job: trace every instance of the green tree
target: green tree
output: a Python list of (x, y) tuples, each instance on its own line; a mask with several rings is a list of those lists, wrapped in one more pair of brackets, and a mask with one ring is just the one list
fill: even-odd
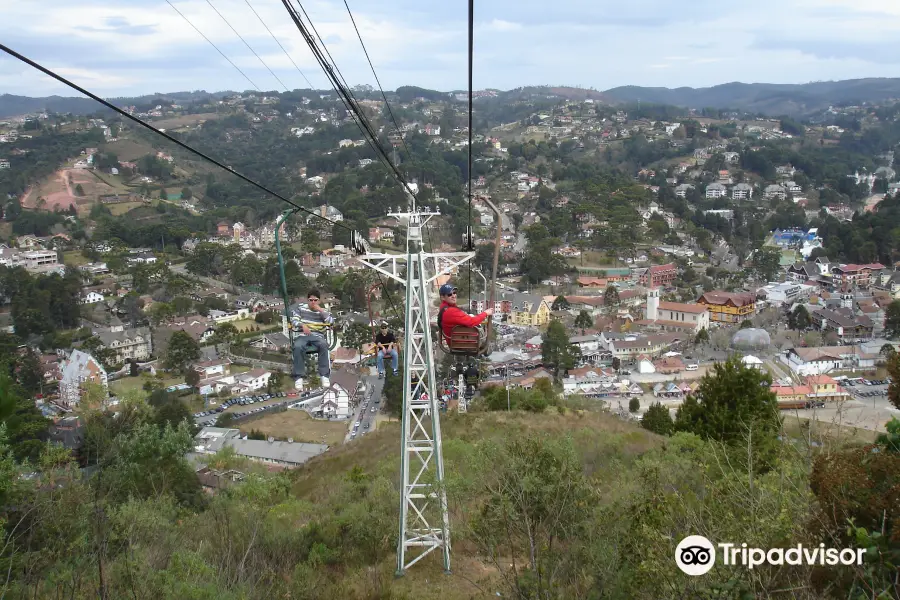
[(657, 402), (650, 405), (640, 421), (643, 428), (661, 435), (671, 435), (674, 428), (674, 423), (671, 417), (669, 409)]
[(629, 401), (629, 411), (634, 414), (640, 410), (640, 401), (637, 397), (632, 397)]
[(370, 328), (364, 324), (352, 321), (343, 334), (341, 340), (341, 345), (348, 348), (354, 348), (358, 350), (362, 349), (363, 345), (372, 342), (372, 333)]
[(580, 355), (577, 347), (571, 344), (564, 325), (557, 321), (551, 321), (546, 332), (543, 337), (542, 350), (543, 365), (554, 373), (554, 378), (559, 379), (560, 373), (574, 367), (576, 362)]
[(777, 247), (765, 246), (755, 252), (753, 258), (753, 266), (758, 276), (766, 281), (774, 279), (775, 275), (780, 269), (781, 252)]
[(173, 394), (169, 394), (166, 400), (154, 407), (154, 411), (153, 422), (160, 427), (165, 427), (169, 425), (176, 428), (181, 422), (186, 422), (193, 433), (194, 427), (194, 422), (191, 414), (186, 404)]
[(582, 329), (582, 335), (584, 335), (586, 329), (593, 327), (593, 320), (589, 312), (585, 310), (581, 310), (575, 319), (574, 324), (575, 328)]
[[(773, 464), (776, 457), (779, 443), (777, 437), (781, 426), (775, 394), (769, 389), (772, 382), (771, 376), (755, 368), (746, 366), (735, 356), (723, 363), (718, 363), (701, 379), (696, 396), (690, 394), (676, 413), (675, 430), (691, 432), (703, 438), (719, 440), (737, 449), (737, 458), (754, 470), (764, 471)], [(748, 444), (754, 449), (750, 456), (745, 455)]]
[(482, 473), (482, 488), (475, 491), (477, 495), (484, 498), (472, 521), (472, 529), (479, 553), (487, 558), (502, 575), (508, 591), (504, 596), (520, 598), (544, 598), (559, 597), (567, 569), (561, 568), (567, 547), (574, 543), (582, 530), (586, 512), (582, 509), (596, 502), (597, 494), (587, 481), (572, 440), (556, 439), (546, 436), (516, 436), (501, 446), (484, 443), (475, 452), (475, 470)]
[(900, 300), (894, 300), (887, 306), (885, 313), (885, 335), (892, 339), (900, 337)]
[(79, 197), (81, 197), (85, 196), (85, 192), (81, 184), (80, 183), (75, 186), (75, 195)]
[(178, 371), (184, 371), (190, 363), (199, 359), (201, 355), (199, 345), (187, 332), (181, 331), (177, 331), (171, 336), (166, 353), (165, 362), (166, 368)]
[(233, 427), (235, 419), (234, 413), (228, 412), (220, 413), (216, 420), (215, 427), (229, 428)]
[(799, 304), (793, 311), (789, 313), (787, 323), (789, 328), (793, 330), (800, 330), (800, 331), (808, 329), (812, 324), (811, 318), (805, 306)]
[(396, 418), (401, 415), (403, 403), (403, 386), (404, 368), (401, 362), (398, 374), (394, 376), (389, 369), (386, 372), (385, 382), (382, 391), (382, 396), (383, 402), (382, 411), (391, 416)]
[(888, 399), (895, 408), (900, 409), (900, 354), (895, 353), (888, 358), (886, 362), (886, 367), (891, 379), (888, 389)]
[(217, 346), (221, 344), (229, 347), (239, 339), (239, 333), (236, 327), (230, 323), (224, 323), (217, 326), (213, 335), (209, 341)]
[(146, 498), (159, 497), (170, 494), (186, 505), (200, 506), (203, 500), (200, 485), (193, 468), (186, 462), (185, 455), (193, 449), (193, 437), (191, 427), (183, 420), (175, 428), (168, 424), (163, 428), (148, 422), (138, 424), (133, 430), (121, 433), (113, 439), (108, 458), (108, 468), (104, 469), (109, 492), (115, 497), (123, 501), (130, 497)]
[(551, 307), (553, 311), (567, 310), (571, 307), (565, 296), (559, 295), (554, 301)]
[(193, 196), (193, 193), (190, 187), (184, 187), (181, 191), (181, 199), (187, 201), (187, 200), (191, 200)]
[(195, 369), (188, 369), (185, 375), (185, 383), (192, 387), (190, 388), (195, 388), (201, 379), (200, 373)]
[(708, 342), (710, 338), (706, 327), (700, 329), (700, 330), (695, 337), (694, 342), (695, 345), (699, 345)]
[(620, 302), (619, 294), (616, 286), (610, 285), (606, 289), (604, 293), (604, 306), (610, 311), (612, 311), (619, 306)]

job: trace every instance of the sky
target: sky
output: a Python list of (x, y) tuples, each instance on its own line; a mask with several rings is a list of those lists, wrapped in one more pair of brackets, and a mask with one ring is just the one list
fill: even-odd
[[(724, 2), (720, 0), (629, 0), (619, 3), (600, 0), (480, 0), (475, 3), (474, 89), (510, 89), (526, 85), (569, 85), (603, 90), (624, 85), (660, 87), (705, 87), (734, 81), (780, 83), (900, 76), (900, 0), (755, 0), (751, 2)], [(278, 90), (314, 87), (331, 88), (280, 0), (168, 0), (56, 0), (6, 2), (2, 43), (104, 97), (118, 97), (191, 90)], [(467, 2), (460, 0), (347, 0), (385, 90), (408, 84), (442, 91), (467, 88)], [(309, 0), (302, 3), (348, 84), (376, 84), (342, 0)], [(78, 95), (60, 83), (0, 52), (0, 93), (34, 96)], [(177, 12), (181, 12), (239, 68), (234, 67)]]

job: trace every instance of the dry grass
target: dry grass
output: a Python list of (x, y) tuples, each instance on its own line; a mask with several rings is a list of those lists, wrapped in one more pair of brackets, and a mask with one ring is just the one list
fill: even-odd
[(785, 414), (784, 419), (784, 430), (787, 436), (799, 440), (807, 440), (810, 436), (812, 441), (820, 443), (824, 446), (839, 446), (859, 444), (868, 444), (874, 442), (878, 434), (873, 431), (845, 425), (790, 415)]
[(191, 114), (159, 120), (160, 121), (153, 121), (153, 125), (159, 129), (175, 129), (195, 125), (203, 121), (221, 118), (217, 113), (205, 113), (201, 114)]
[(120, 216), (125, 214), (134, 209), (145, 205), (141, 202), (122, 202), (124, 203), (113, 204), (107, 205), (110, 211), (113, 216)]
[[(576, 446), (589, 463), (593, 455), (612, 450), (620, 456), (635, 456), (659, 445), (663, 439), (635, 425), (622, 421), (612, 415), (596, 412), (567, 410), (564, 415), (551, 408), (543, 414), (519, 412), (474, 412), (466, 414), (446, 413), (441, 416), (442, 437), (445, 441), (454, 439), (473, 443), (480, 440), (493, 440), (499, 443), (517, 433), (540, 432), (554, 437), (573, 436)], [(324, 455), (313, 459), (294, 472), (296, 484), (295, 491), (301, 497), (308, 496), (323, 500), (327, 498), (334, 473), (345, 473), (356, 465), (368, 472), (375, 472), (384, 460), (396, 460), (399, 471), (400, 423), (396, 420), (379, 422), (377, 429), (347, 444), (334, 448)]]
[[(554, 408), (542, 414), (515, 412), (475, 412), (467, 414), (443, 413), (441, 423), (445, 448), (445, 465), (449, 478), (465, 471), (467, 465), (460, 463), (459, 441), (475, 443), (485, 439), (500, 443), (518, 433), (541, 433), (554, 438), (571, 436), (590, 476), (601, 482), (607, 479), (604, 469), (621, 469), (621, 464), (662, 443), (662, 438), (605, 413), (566, 410), (562, 415)], [(376, 580), (390, 590), (392, 597), (405, 597), (414, 594), (423, 599), (459, 600), (494, 596), (501, 588), (495, 567), (480, 558), (477, 550), (463, 534), (458, 534), (454, 541), (450, 575), (444, 574), (440, 553), (434, 553), (408, 571), (404, 577), (395, 579), (393, 575), (396, 566), (394, 553), (390, 553), (375, 567), (359, 569), (358, 573), (347, 573), (346, 581), (360, 581), (360, 598), (365, 585), (370, 590)], [(296, 496), (315, 504), (330, 503), (343, 484), (341, 478), (355, 466), (367, 473), (379, 473), (399, 481), (400, 424), (396, 421), (379, 423), (377, 430), (314, 459), (290, 473), (294, 482), (293, 491)], [(464, 514), (475, 502), (459, 505), (456, 498), (450, 498), (451, 527), (458, 526), (467, 520)]]
[(239, 426), (242, 433), (249, 433), (252, 429), (260, 430), (268, 436), (279, 438), (293, 438), (295, 442), (325, 443), (333, 447), (342, 443), (348, 431), (348, 426), (346, 422), (334, 422), (315, 420), (302, 410), (288, 410), (269, 414), (242, 422)]
[(84, 257), (80, 251), (68, 251), (63, 253), (63, 262), (64, 264), (76, 267), (89, 263), (90, 261), (88, 258)]
[(132, 162), (146, 155), (151, 153), (155, 154), (155, 150), (149, 145), (140, 141), (126, 138), (119, 138), (117, 141), (105, 144), (104, 151), (115, 153), (119, 161)]

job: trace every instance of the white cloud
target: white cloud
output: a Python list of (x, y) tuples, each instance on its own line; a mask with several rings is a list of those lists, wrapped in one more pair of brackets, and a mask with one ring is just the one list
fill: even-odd
[[(538, 0), (494, 0), (476, 8), (475, 86), (508, 88), (532, 84), (576, 84), (603, 89), (620, 85), (707, 86), (734, 80), (784, 82), (895, 75), (900, 67), (900, 41), (895, 41), (900, 2), (884, 0), (758, 0), (750, 5), (693, 0), (689, 7), (666, 0), (636, 0), (614, 7), (589, 0), (557, 0), (550, 11)], [(250, 85), (164, 0), (133, 0), (126, 4), (110, 0), (89, 0), (77, 5), (59, 0), (8, 3), (4, 8), (5, 44), (46, 65), (67, 70), (75, 81), (106, 95), (125, 95), (193, 89), (246, 89)], [(403, 0), (352, 0), (353, 15), (384, 87), (415, 85), (445, 90), (460, 89), (466, 85), (466, 16), (464, 5)], [(342, 2), (311, 0), (303, 4), (349, 84), (375, 83)], [(280, 89), (276, 81), (204, 0), (170, 0), (263, 90)], [(244, 0), (211, 0), (289, 88), (307, 85)], [(248, 0), (314, 85), (326, 88), (326, 80), (280, 2)], [(63, 92), (59, 86), (25, 65), (0, 57), (0, 85), (5, 92), (29, 95)]]
[(493, 19), (488, 25), (486, 29), (501, 32), (518, 31), (523, 28), (522, 24), (499, 19)]

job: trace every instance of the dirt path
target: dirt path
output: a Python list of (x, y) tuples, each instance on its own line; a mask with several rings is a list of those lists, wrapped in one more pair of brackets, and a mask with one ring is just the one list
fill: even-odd
[(20, 205), (24, 207), (27, 206), (27, 203), (35, 186), (31, 186), (26, 189), (26, 191), (20, 199)]
[(58, 172), (60, 177), (61, 177), (64, 184), (66, 188), (67, 192), (70, 197), (74, 198), (75, 196), (71, 187), (70, 179), (69, 175), (70, 171), (68, 169), (64, 169)]

